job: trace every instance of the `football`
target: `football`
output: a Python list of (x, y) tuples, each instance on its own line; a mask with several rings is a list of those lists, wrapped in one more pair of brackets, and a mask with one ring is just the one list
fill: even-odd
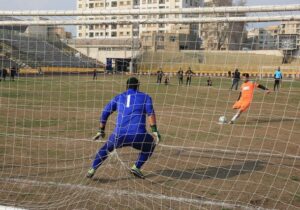
[(219, 124), (223, 124), (227, 123), (227, 120), (225, 116), (221, 116), (220, 118), (219, 116)]

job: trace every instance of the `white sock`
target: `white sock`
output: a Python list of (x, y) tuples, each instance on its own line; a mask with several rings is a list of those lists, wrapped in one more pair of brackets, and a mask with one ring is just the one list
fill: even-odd
[(233, 122), (239, 117), (241, 113), (239, 111), (237, 114), (236, 112), (236, 116), (235, 114), (231, 120)]

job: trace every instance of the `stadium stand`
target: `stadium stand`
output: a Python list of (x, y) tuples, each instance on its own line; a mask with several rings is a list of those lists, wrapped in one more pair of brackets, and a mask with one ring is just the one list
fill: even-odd
[(8, 57), (13, 61), (19, 65), (17, 66), (34, 68), (41, 67), (65, 67), (88, 68), (93, 68), (103, 66), (98, 62), (94, 59), (81, 55), (80, 57), (76, 56), (77, 51), (71, 48), (59, 40), (51, 41), (39, 38), (28, 36), (25, 35), (16, 31), (8, 30), (0, 30), (0, 44), (2, 53)]

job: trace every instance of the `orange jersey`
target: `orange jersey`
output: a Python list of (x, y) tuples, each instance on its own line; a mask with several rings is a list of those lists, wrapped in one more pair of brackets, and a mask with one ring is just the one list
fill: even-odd
[(251, 101), (253, 99), (254, 89), (260, 85), (255, 82), (249, 81), (245, 82), (241, 85), (241, 94), (242, 92), (241, 96), (240, 101)]

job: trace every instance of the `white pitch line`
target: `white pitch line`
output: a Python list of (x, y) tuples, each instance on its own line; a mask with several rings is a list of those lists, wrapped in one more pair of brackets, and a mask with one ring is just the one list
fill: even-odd
[(0, 205), (0, 210), (26, 210), (24, 208), (20, 208), (11, 206), (6, 206)]
[(168, 148), (185, 149), (189, 149), (194, 150), (192, 149), (197, 149), (197, 151), (206, 152), (215, 152), (231, 154), (250, 155), (265, 156), (270, 157), (287, 158), (296, 159), (300, 159), (300, 156), (294, 155), (285, 154), (279, 153), (259, 152), (253, 151), (232, 150), (225, 149), (207, 148), (202, 148), (188, 147), (184, 147), (169, 145), (160, 144), (160, 146)]
[[(226, 208), (239, 208), (247, 210), (251, 210), (258, 209), (250, 206), (246, 206), (238, 204), (234, 204), (226, 203), (221, 201), (205, 200), (196, 199), (180, 197), (168, 196), (160, 194), (156, 194), (137, 192), (136, 193), (125, 190), (116, 190), (102, 189), (95, 187), (86, 186), (78, 184), (61, 183), (51, 182), (44, 182), (33, 180), (22, 179), (14, 178), (0, 178), (0, 180), (11, 182), (23, 183), (30, 185), (34, 184), (38, 186), (44, 186), (48, 187), (52, 185), (53, 186), (72, 189), (77, 189), (83, 190), (94, 191), (102, 193), (104, 197), (115, 197), (115, 195), (122, 196), (132, 196), (137, 197), (137, 196), (141, 197), (171, 201), (181, 202), (186, 203), (190, 203), (200, 205), (205, 205), (218, 206)], [(263, 210), (263, 208), (259, 209)]]
[[(159, 144), (160, 148), (161, 147), (176, 149), (184, 149), (195, 150), (203, 152), (218, 152), (227, 154), (244, 155), (253, 155), (269, 157), (284, 158), (296, 159), (300, 159), (300, 156), (288, 154), (281, 153), (277, 153), (258, 151), (253, 151), (233, 150), (226, 149), (206, 148), (193, 147), (185, 146), (179, 146), (163, 144)], [(44, 139), (46, 138), (50, 140), (60, 140), (77, 141), (81, 141), (97, 143), (104, 143), (107, 141), (105, 140), (99, 140), (95, 141), (90, 139), (80, 139), (61, 137), (40, 136), (20, 135), (15, 134), (11, 135), (12, 134), (2, 133), (0, 131), (0, 136), (15, 137), (21, 137), (19, 138), (29, 137), (32, 139)]]

